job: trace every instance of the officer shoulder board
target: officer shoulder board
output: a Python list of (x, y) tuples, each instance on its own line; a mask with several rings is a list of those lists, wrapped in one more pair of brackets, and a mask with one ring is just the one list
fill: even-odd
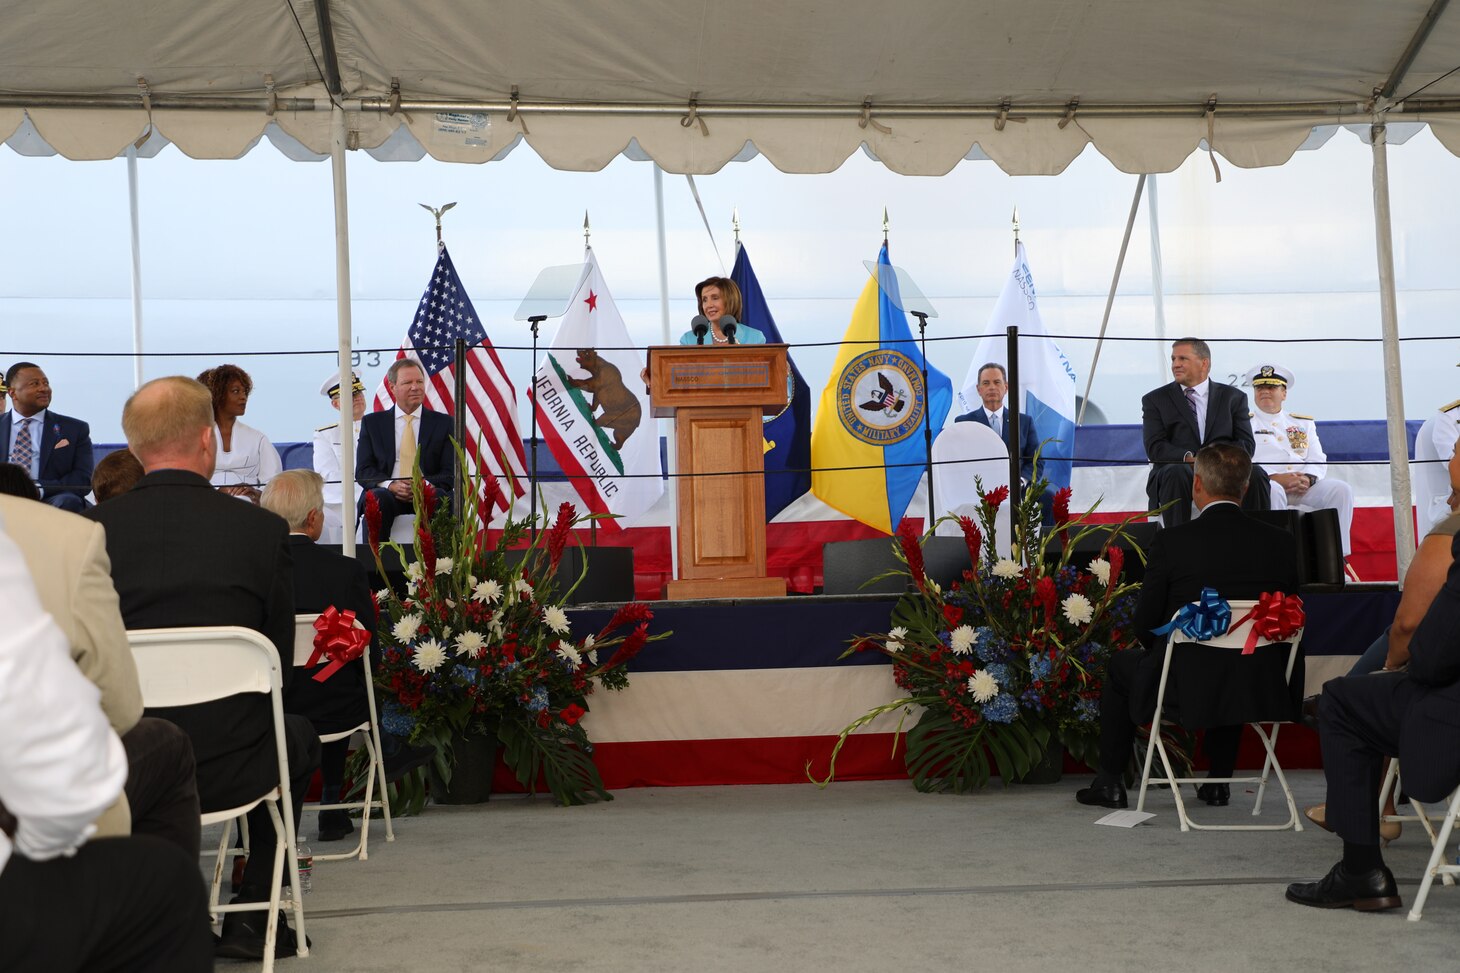
[(1450, 403), (1441, 407), (1439, 411), (1442, 412), (1450, 412), (1454, 410), (1458, 407), (1460, 407), (1460, 398)]
[(321, 432), (326, 431), (337, 428), (340, 424), (338, 422), (319, 427), (316, 430), (316, 432)]
[(1289, 413), (1290, 417), (1303, 420), (1310, 421), (1315, 421), (1311, 416), (1294, 413)]

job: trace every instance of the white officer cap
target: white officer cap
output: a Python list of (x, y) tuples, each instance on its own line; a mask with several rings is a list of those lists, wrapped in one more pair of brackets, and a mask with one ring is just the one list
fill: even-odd
[(1266, 364), (1253, 367), (1247, 374), (1248, 384), (1254, 387), (1266, 385), (1279, 385), (1290, 389), (1294, 383), (1293, 373), (1288, 369), (1280, 365)]
[[(321, 394), (328, 398), (332, 398), (340, 393), (340, 374), (337, 369), (324, 381), (320, 389)], [(363, 393), (365, 388), (358, 375), (352, 369), (352, 393)]]

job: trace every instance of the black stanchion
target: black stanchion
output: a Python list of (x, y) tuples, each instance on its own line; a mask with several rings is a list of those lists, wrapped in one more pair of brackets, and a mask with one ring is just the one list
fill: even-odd
[(530, 449), (528, 490), (530, 497), (530, 536), (535, 541), (537, 534), (537, 520), (536, 516), (537, 502), (537, 451), (538, 447), (537, 426), (537, 411), (535, 403), (537, 394), (535, 383), (538, 364), (537, 356), (538, 352), (539, 328), (542, 322), (546, 320), (547, 315), (535, 315), (528, 318), (532, 337), (532, 356), (533, 406), (530, 410)]
[(929, 385), (929, 369), (926, 348), (926, 339), (927, 313), (915, 310), (910, 312), (917, 318), (919, 325), (919, 338), (922, 357), (921, 368), (925, 406), (924, 412), (925, 468), (928, 502), (928, 517), (926, 526), (929, 530), (937, 517), (934, 495), (933, 468), (931, 455), (933, 442), (933, 432), (931, 428), (931, 391)]

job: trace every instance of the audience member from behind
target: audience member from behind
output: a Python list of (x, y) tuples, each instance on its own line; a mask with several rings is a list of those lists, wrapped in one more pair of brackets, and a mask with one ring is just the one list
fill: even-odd
[(40, 503), (42, 499), (40, 490), (24, 468), (14, 463), (0, 463), (0, 495), (15, 497)]
[[(208, 483), (217, 448), (210, 391), (191, 379), (175, 376), (149, 381), (130, 397), (123, 410), (122, 425), (129, 447), (147, 472), (133, 490), (92, 509), (87, 515), (103, 524), (122, 615), (128, 629), (236, 625), (267, 635), (283, 661), (293, 659), (292, 569), (285, 524), (277, 515), (224, 497)], [(198, 792), (203, 812), (225, 809), (257, 798), (279, 780), (269, 700), (256, 693), (193, 706), (159, 709), (150, 714), (175, 721), (191, 737), (196, 758)], [(276, 839), (267, 809), (262, 803), (248, 815), (252, 848), (237, 901), (267, 901)], [(286, 746), (296, 821), (307, 783), (319, 761), (318, 739), (306, 718), (286, 714)], [(218, 955), (261, 959), (266, 918), (261, 913), (227, 913)], [(281, 918), (276, 955), (294, 955), (296, 940)], [(291, 685), (293, 669), (281, 666), (284, 687)]]
[[(1158, 532), (1150, 549), (1144, 580), (1130, 628), (1143, 645), (1115, 653), (1109, 660), (1100, 700), (1099, 768), (1091, 787), (1076, 792), (1079, 803), (1116, 808), (1127, 807), (1124, 774), (1132, 755), (1137, 726), (1152, 720), (1167, 640), (1152, 633), (1184, 605), (1197, 600), (1204, 587), (1214, 588), (1223, 599), (1256, 599), (1265, 592), (1296, 593), (1298, 585), (1296, 542), (1292, 534), (1249, 517), (1238, 507), (1250, 481), (1251, 462), (1246, 450), (1233, 444), (1202, 446), (1193, 463), (1193, 497), (1200, 510), (1197, 519)], [(1235, 767), (1242, 723), (1269, 718), (1273, 710), (1298, 709), (1289, 688), (1278, 698), (1255, 688), (1281, 684), (1287, 661), (1287, 645), (1261, 646), (1253, 657), (1197, 645), (1183, 645), (1173, 658), (1165, 701), (1187, 729), (1206, 729), (1203, 745), (1213, 778), (1231, 777)], [(1229, 783), (1200, 784), (1197, 798), (1219, 807), (1229, 803)], [(1297, 669), (1292, 680), (1301, 687), (1302, 671)]]
[(99, 693), (68, 658), (65, 636), (43, 609), (19, 551), (5, 534), (0, 533), (0, 686), (0, 860), (0, 969), (54, 973), (148, 970), (211, 971), (213, 950), (205, 894), (196, 859), (168, 842), (149, 836), (107, 838), (83, 844), (97, 815), (119, 798), (127, 772), (125, 753), (98, 703)]
[(49, 409), (52, 398), (51, 386), (43, 370), (32, 362), (17, 362), (7, 370), (5, 378), (12, 404), (11, 411), (0, 416), (0, 442), (6, 450), (4, 458), (24, 468), (39, 488), (44, 502), (74, 512), (82, 512), (86, 507), (85, 495), (89, 490), (94, 459), (88, 423)]
[(225, 493), (255, 502), (259, 499), (262, 486), (283, 468), (278, 452), (262, 432), (242, 422), (253, 386), (249, 375), (236, 365), (224, 364), (199, 374), (198, 379), (211, 393), (217, 454), (211, 481)]
[[(294, 565), (294, 609), (297, 614), (316, 614), (329, 607), (353, 612), (360, 625), (374, 636), (376, 617), (365, 570), (359, 561), (317, 544), (324, 525), (323, 477), (311, 470), (293, 469), (277, 475), (264, 490), (260, 505), (284, 518), (290, 529), (289, 542)], [(320, 735), (347, 731), (369, 720), (363, 667), (356, 662), (346, 666), (319, 683), (313, 677), (328, 661), (296, 671), (285, 700), (288, 711), (306, 716)], [(322, 745), (321, 768), (323, 787), (320, 803), (336, 803), (340, 800), (349, 740)], [(326, 810), (319, 814), (319, 841), (338, 841), (355, 830), (345, 810)]]
[(143, 717), (143, 703), (137, 673), (113, 583), (103, 527), (84, 517), (12, 497), (0, 496), (0, 525), (19, 550), (44, 607), (66, 636), (73, 661), (88, 680), (100, 690), (102, 707), (125, 748), (129, 764), (124, 797), (97, 822), (99, 835), (149, 834), (173, 841), (193, 859), (199, 854), (200, 826), (193, 751), (188, 735), (170, 721)]
[(141, 464), (128, 448), (120, 448), (108, 454), (97, 464), (92, 477), (92, 491), (98, 504), (113, 497), (130, 491), (145, 473)]

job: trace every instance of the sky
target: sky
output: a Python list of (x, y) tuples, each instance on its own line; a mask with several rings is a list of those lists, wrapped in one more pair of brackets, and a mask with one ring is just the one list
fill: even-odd
[[(1091, 147), (1059, 176), (1010, 177), (986, 160), (965, 162), (943, 177), (898, 176), (859, 151), (832, 174), (786, 175), (760, 157), (695, 179), (714, 236), (712, 243), (684, 176), (663, 175), (672, 342), (694, 314), (692, 284), (733, 264), (732, 209), (782, 333), (791, 344), (839, 340), (882, 240), (885, 207), (892, 260), (914, 278), (939, 311), (928, 330), (930, 359), (960, 386), (1012, 261), (1011, 215), (1016, 206), (1044, 318), (1086, 386), (1136, 177), (1118, 172)], [(1246, 171), (1222, 160), (1219, 183), (1204, 151), (1154, 180), (1164, 317), (1158, 324), (1154, 297), (1151, 197), (1141, 203), (1090, 397), (1111, 422), (1139, 422), (1139, 396), (1167, 379), (1168, 339), (1190, 332), (1213, 342), (1214, 378), (1237, 381), (1256, 364), (1282, 364), (1297, 373), (1287, 406), (1322, 419), (1382, 419), (1384, 406), (1369, 146), (1340, 130), (1322, 148), (1298, 153), (1286, 166)], [(317, 389), (333, 368), (336, 324), (334, 218), (329, 164), (290, 162), (265, 143), (238, 161), (192, 161), (172, 146), (138, 162), (145, 377), (193, 373), (227, 360), (248, 369), (256, 387), (245, 419), (277, 442), (302, 441), (334, 415)], [(498, 163), (382, 162), (351, 152), (348, 167), (353, 330), (366, 384), (373, 388), (411, 319), (434, 260), (434, 222), (418, 204), (458, 203), (443, 222), (447, 245), (491, 337), (522, 394), (532, 372), (529, 331), (512, 313), (542, 267), (582, 261), (585, 210), (598, 262), (637, 344), (662, 343), (652, 164), (619, 158), (598, 173), (556, 172), (524, 145)], [(43, 364), (55, 389), (54, 409), (89, 420), (97, 442), (120, 441), (119, 409), (133, 387), (131, 261), (126, 163), (24, 157), (0, 150), (0, 367), (23, 356)], [(1460, 199), (1449, 190), (1460, 162), (1424, 131), (1389, 149), (1395, 247), (1406, 415), (1417, 420), (1460, 395), (1460, 296), (1452, 264)], [(792, 349), (817, 399), (834, 357), (830, 346)]]

